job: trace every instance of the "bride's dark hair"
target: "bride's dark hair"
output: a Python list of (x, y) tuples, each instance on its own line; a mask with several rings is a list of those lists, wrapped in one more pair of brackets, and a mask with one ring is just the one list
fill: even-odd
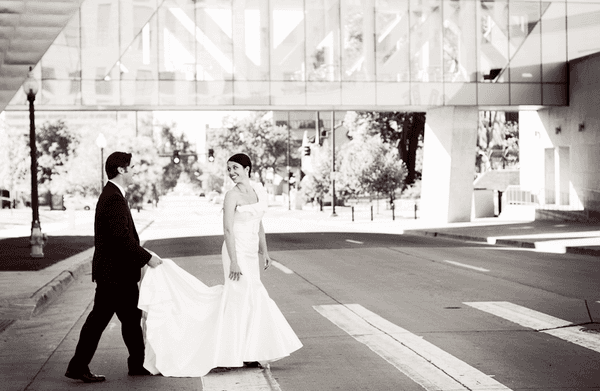
[(239, 164), (244, 168), (249, 167), (249, 170), (248, 175), (249, 177), (252, 169), (252, 164), (250, 159), (248, 155), (241, 153), (239, 153), (232, 156), (228, 159), (228, 162), (235, 162)]

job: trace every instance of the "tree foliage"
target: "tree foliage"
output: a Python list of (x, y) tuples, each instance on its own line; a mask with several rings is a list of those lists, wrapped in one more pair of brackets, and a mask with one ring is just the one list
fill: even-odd
[(209, 145), (214, 146), (216, 158), (215, 163), (223, 165), (230, 156), (236, 153), (246, 153), (252, 161), (253, 171), (264, 185), (267, 172), (271, 170), (275, 173), (286, 166), (288, 132), (286, 128), (273, 125), (271, 119), (267, 117), (266, 112), (256, 112), (246, 117), (229, 116), (224, 118), (222, 130), (213, 134)]
[(70, 131), (64, 121), (59, 120), (53, 123), (49, 122), (44, 123), (36, 132), (37, 161), (38, 169), (38, 183), (42, 185), (46, 185), (47, 189), (51, 191), (51, 181), (58, 175), (64, 174), (68, 162), (72, 158), (79, 143), (79, 139), (78, 135)]
[(348, 194), (356, 196), (362, 193), (367, 193), (371, 194), (378, 193), (386, 194), (393, 203), (396, 191), (404, 187), (407, 174), (405, 163), (399, 159), (398, 151), (387, 143), (383, 142), (379, 136), (368, 136), (354, 139), (343, 147), (340, 165), (340, 184), (343, 190)]
[(405, 163), (407, 170), (406, 184), (411, 184), (417, 179), (421, 178), (422, 165), (419, 165), (420, 161), (418, 155), (419, 147), (423, 140), (426, 114), (422, 112), (349, 112), (346, 117), (344, 122), (349, 131), (350, 137), (363, 137), (379, 135), (383, 141), (396, 147), (398, 151), (398, 157)]
[(0, 164), (0, 187), (12, 190), (16, 190), (19, 184), (26, 182), (29, 178), (30, 162), (29, 155), (30, 157), (29, 140), (28, 135), (16, 129), (8, 127), (5, 122), (0, 122), (0, 160), (3, 164)]
[[(305, 201), (319, 200), (323, 200), (325, 196), (331, 194), (331, 173), (332, 153), (329, 148), (319, 147), (313, 147), (311, 154), (311, 158), (312, 172), (309, 173), (302, 179), (300, 187)], [(336, 194), (337, 196), (341, 195), (340, 189), (336, 188)]]
[(519, 139), (518, 134), (519, 130), (518, 121), (515, 117), (514, 113), (509, 113), (498, 111), (480, 111), (479, 116), (476, 163), (476, 172), (481, 173), (489, 170), (498, 169), (502, 169), (510, 167), (518, 167), (519, 163)]

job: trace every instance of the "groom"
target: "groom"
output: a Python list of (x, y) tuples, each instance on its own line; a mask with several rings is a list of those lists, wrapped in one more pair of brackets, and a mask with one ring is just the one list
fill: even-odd
[(93, 308), (83, 326), (74, 356), (69, 363), (65, 376), (88, 383), (105, 381), (105, 376), (93, 374), (88, 367), (97, 348), (101, 335), (115, 313), (122, 324), (122, 335), (129, 353), (128, 363), (129, 375), (151, 375), (143, 366), (144, 358), (144, 343), (141, 325), (141, 311), (137, 306), (139, 295), (138, 285), (141, 275), (141, 268), (147, 264), (152, 268), (161, 264), (162, 260), (141, 247), (139, 239), (125, 195), (125, 190), (132, 181), (133, 175), (130, 153), (114, 152), (106, 160), (105, 169), (109, 180), (102, 192), (97, 203), (94, 228), (95, 234), (95, 249), (92, 266), (92, 281), (97, 282)]

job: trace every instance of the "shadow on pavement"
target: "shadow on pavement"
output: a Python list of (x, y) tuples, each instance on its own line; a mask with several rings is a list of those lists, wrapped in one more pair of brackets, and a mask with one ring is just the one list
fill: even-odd
[(0, 271), (38, 271), (86, 250), (94, 246), (94, 236), (50, 236), (48, 241), (43, 249), (44, 254), (44, 258), (32, 258), (30, 255), (30, 246), (29, 237), (6, 238), (0, 240)]
[[(420, 236), (387, 234), (331, 232), (315, 233), (283, 233), (267, 234), (268, 252), (282, 251), (357, 248), (358, 245), (362, 248), (375, 247), (395, 247), (399, 246), (422, 247), (475, 247), (479, 244), (470, 244), (440, 239), (431, 239)], [(223, 235), (216, 235), (212, 236), (190, 237), (148, 240), (143, 246), (155, 252), (162, 257), (183, 257), (213, 255), (220, 254), (223, 242)]]

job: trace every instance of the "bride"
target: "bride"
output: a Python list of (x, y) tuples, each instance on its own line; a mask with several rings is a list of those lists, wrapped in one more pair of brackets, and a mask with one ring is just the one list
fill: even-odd
[(237, 154), (230, 157), (227, 163), (228, 174), (236, 186), (225, 194), (223, 213), (224, 243), (221, 249), (225, 284), (209, 287), (179, 267), (172, 260), (164, 259), (161, 267), (148, 269), (141, 283), (138, 307), (147, 312), (146, 323), (146, 346), (144, 367), (153, 374), (176, 377), (190, 377), (205, 376), (212, 368), (225, 367), (258, 366), (287, 356), (301, 347), (301, 343), (275, 303), (269, 296), (260, 279), (260, 262), (266, 270), (272, 263), (268, 253), (262, 217), (268, 206), (267, 194), (262, 185), (250, 181), (251, 160), (246, 154)]

